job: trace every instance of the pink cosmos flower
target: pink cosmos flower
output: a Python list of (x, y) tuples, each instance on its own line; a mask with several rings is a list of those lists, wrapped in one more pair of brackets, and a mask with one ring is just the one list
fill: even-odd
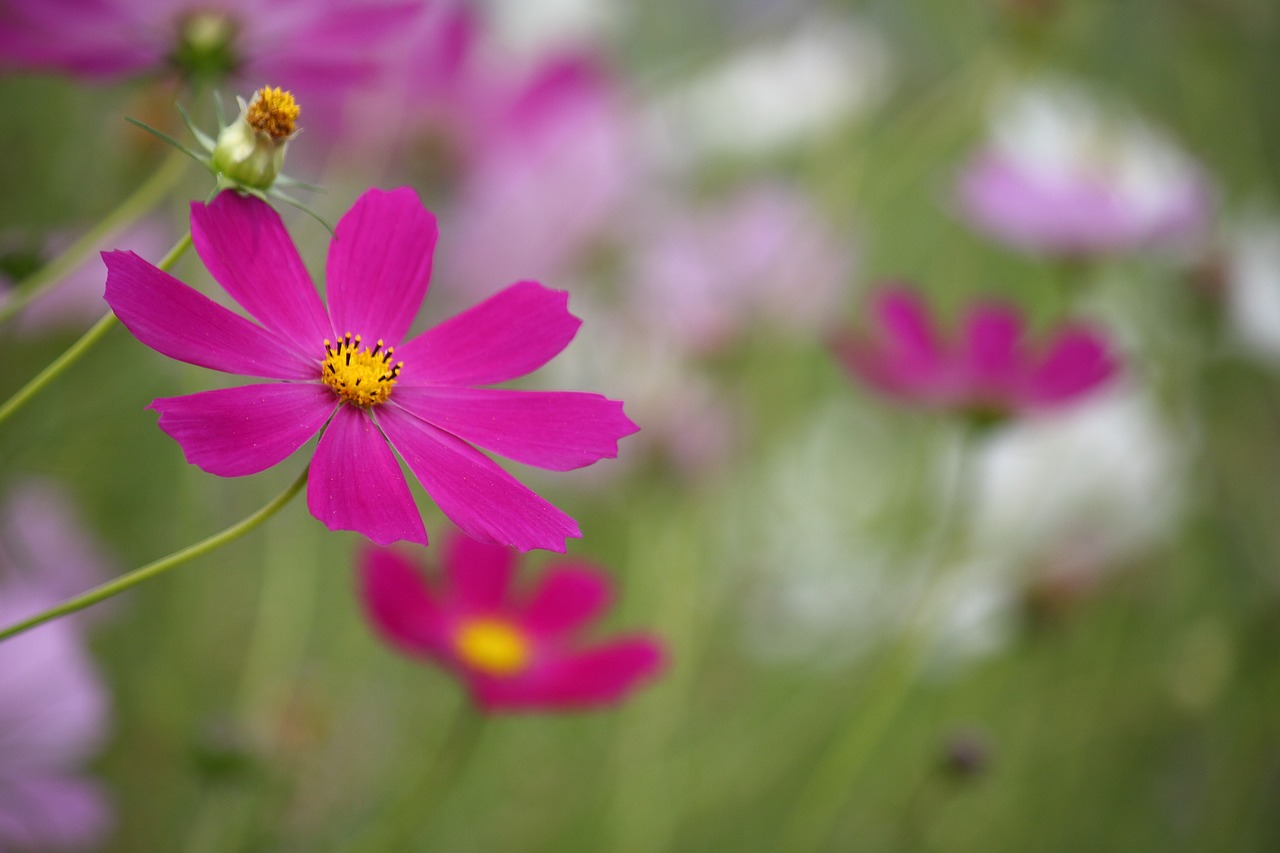
[(872, 299), (874, 329), (869, 336), (843, 333), (833, 343), (834, 352), (852, 374), (887, 396), (909, 404), (962, 411), (985, 416), (1003, 416), (1067, 405), (1099, 388), (1117, 373), (1119, 364), (1102, 334), (1080, 323), (1062, 326), (1043, 347), (1028, 343), (1024, 319), (1013, 306), (996, 302), (978, 302), (967, 311), (961, 335), (951, 341), (938, 334), (921, 297), (903, 285), (880, 290)]
[(7, 0), (0, 12), (0, 67), (64, 71), (86, 79), (107, 80), (169, 68), (217, 79), (230, 75), (239, 83), (262, 85), (264, 81), (291, 89), (309, 101), (315, 92), (345, 88), (368, 79), (376, 71), (378, 51), (421, 12), (423, 0), (275, 0), (269, 4), (248, 0)]
[(189, 462), (220, 476), (243, 476), (274, 466), (320, 431), (307, 489), (309, 509), (331, 529), (357, 530), (381, 545), (403, 539), (426, 544), (426, 531), (391, 447), (395, 449), (445, 514), (469, 535), (487, 542), (563, 551), (565, 538), (582, 535), (571, 518), (526, 488), (474, 446), (487, 448), (519, 462), (553, 470), (571, 470), (617, 454), (617, 440), (638, 430), (623, 413), (621, 402), (589, 393), (478, 388), (525, 375), (549, 361), (570, 342), (581, 322), (566, 310), (567, 295), (530, 281), (514, 284), (478, 305), (413, 338), (406, 335), (428, 288), (437, 231), (435, 219), (410, 188), (366, 191), (339, 223), (327, 257), (328, 309), (322, 304), (276, 211), (257, 199), (224, 192), (208, 205), (192, 204), (192, 236), (196, 250), (214, 278), (261, 323), (257, 325), (210, 300), (128, 251), (104, 253), (108, 271), (106, 299), (120, 319), (144, 343), (169, 357), (214, 369), (277, 381), (153, 401), (161, 428), (180, 443)]
[(1032, 253), (1077, 256), (1138, 250), (1155, 245), (1173, 245), (1195, 239), (1205, 232), (1213, 207), (1212, 190), (1199, 167), (1160, 133), (1134, 117), (1108, 113), (1082, 90), (1060, 82), (1048, 82), (1019, 91), (996, 116), (991, 140), (971, 158), (958, 176), (956, 191), (960, 210), (970, 225), (1013, 247)]
[(550, 564), (536, 587), (521, 595), (510, 588), (518, 565), (512, 550), (455, 536), (449, 543), (444, 561), (444, 576), (438, 584), (429, 584), (412, 563), (393, 551), (367, 547), (360, 559), (361, 592), (368, 615), (380, 634), (408, 654), (433, 660), (459, 677), (484, 711), (559, 711), (616, 703), (664, 669), (666, 653), (655, 637), (634, 634), (593, 645), (583, 641), (580, 631), (609, 607), (612, 591), (605, 572), (585, 563), (565, 562)]

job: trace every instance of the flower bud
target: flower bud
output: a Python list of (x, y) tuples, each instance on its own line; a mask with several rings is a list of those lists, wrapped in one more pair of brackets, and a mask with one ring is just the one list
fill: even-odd
[(265, 190), (272, 185), (282, 168), (287, 144), (297, 131), (296, 122), (300, 109), (289, 92), (265, 87), (255, 93), (253, 100), (247, 104), (238, 98), (241, 109), (238, 118), (219, 132), (211, 155), (211, 165), (217, 175), (219, 186)]

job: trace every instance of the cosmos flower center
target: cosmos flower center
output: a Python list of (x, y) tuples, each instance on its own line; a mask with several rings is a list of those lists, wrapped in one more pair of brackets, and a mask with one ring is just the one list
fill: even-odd
[(389, 397), (403, 366), (403, 362), (392, 362), (394, 350), (379, 339), (372, 348), (362, 346), (361, 336), (347, 332), (336, 344), (326, 339), (322, 379), (343, 401), (366, 409), (386, 401)]
[(267, 133), (274, 140), (286, 139), (296, 131), (296, 121), (300, 113), (300, 109), (290, 92), (264, 86), (256, 95), (248, 107), (245, 116), (247, 122), (255, 131)]
[(461, 660), (471, 668), (490, 675), (505, 676), (516, 674), (525, 668), (530, 658), (530, 649), (528, 640), (515, 626), (503, 620), (491, 618), (478, 618), (464, 622), (454, 635), (454, 647)]

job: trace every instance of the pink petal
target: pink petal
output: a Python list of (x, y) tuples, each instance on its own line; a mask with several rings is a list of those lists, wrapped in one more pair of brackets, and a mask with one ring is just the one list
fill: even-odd
[(508, 679), (476, 677), (472, 680), (478, 701), (487, 710), (543, 710), (558, 711), (582, 709), (619, 702), (643, 682), (658, 675), (667, 662), (664, 649), (655, 639), (645, 636), (619, 639), (583, 652), (572, 653), (560, 659), (551, 660), (522, 678)]
[(902, 358), (914, 364), (935, 366), (944, 359), (924, 301), (912, 290), (905, 286), (894, 286), (880, 292), (873, 298), (872, 309), (884, 334), (883, 339), (890, 349)]
[(928, 387), (939, 379), (937, 367), (907, 364), (896, 355), (851, 333), (843, 333), (834, 337), (831, 344), (832, 352), (841, 362), (847, 371), (862, 382), (889, 396), (910, 396), (927, 391)]
[(327, 265), (327, 289), (335, 331), (362, 334), (370, 343), (381, 337), (394, 347), (400, 342), (417, 313), (428, 288), (437, 233), (436, 218), (425, 209), (414, 190), (406, 187), (391, 191), (367, 190), (341, 219), (329, 249)]
[(475, 306), (410, 340), (397, 350), (397, 358), (405, 362), (400, 384), (484, 385), (500, 382), (522, 376), (542, 366), (567, 346), (582, 322), (567, 311), (568, 293), (548, 289), (535, 282), (521, 282), (510, 286)]
[(319, 376), (319, 361), (309, 361), (265, 330), (224, 308), (131, 252), (111, 251), (101, 255), (108, 270), (105, 299), (124, 325), (144, 344), (171, 358), (219, 371), (279, 379), (313, 379)]
[(623, 412), (621, 403), (596, 394), (576, 392), (555, 392), (425, 386), (395, 388), (393, 401), (417, 417), (478, 446), (513, 460), (551, 470), (569, 470), (618, 456), (618, 439), (636, 432), (638, 428)]
[(359, 576), (361, 597), (368, 617), (380, 634), (395, 645), (412, 654), (434, 656), (442, 654), (447, 643), (442, 614), (421, 572), (408, 560), (393, 551), (369, 546), (362, 549), (359, 562)]
[(1007, 306), (995, 304), (980, 304), (971, 309), (965, 325), (966, 333), (962, 362), (970, 380), (983, 386), (983, 390), (1007, 389), (1014, 380), (1020, 368), (1019, 342), (1023, 332), (1022, 320), (1016, 312)]
[(450, 603), (467, 611), (493, 613), (504, 609), (512, 579), (517, 569), (517, 555), (511, 548), (477, 541), (465, 535), (454, 535), (448, 543), (444, 564)]
[(580, 537), (581, 533), (573, 519), (522, 485), (487, 457), (462, 441), (395, 407), (383, 406), (379, 413), (379, 422), (398, 451), (441, 510), (466, 534), (480, 541), (513, 546), (523, 551), (537, 548), (564, 552), (566, 537)]
[(320, 438), (312, 464), (307, 489), (310, 512), (331, 530), (354, 530), (383, 546), (402, 540), (426, 544), (427, 540), (421, 517), (393, 453), (369, 416), (353, 406), (341, 405)]
[(536, 590), (524, 609), (521, 619), (522, 627), (545, 638), (558, 638), (583, 626), (603, 613), (613, 600), (612, 587), (606, 574), (599, 568), (583, 563), (558, 563), (546, 569)]
[(1102, 336), (1084, 327), (1068, 326), (1060, 331), (1050, 344), (1045, 359), (1029, 376), (1029, 393), (1036, 402), (1043, 404), (1064, 402), (1102, 385), (1119, 371), (1119, 365)]
[(257, 473), (281, 462), (317, 433), (333, 412), (337, 404), (333, 391), (320, 383), (269, 383), (215, 390), (177, 397), (155, 399), (149, 407), (160, 412), (159, 427), (181, 445), (188, 462), (211, 474), (228, 477)]
[(52, 767), (36, 770), (25, 770), (11, 778), (5, 778), (0, 786), (0, 849), (45, 850), (99, 847), (114, 822), (106, 793), (95, 780)]
[(320, 359), (323, 355), (323, 339), (336, 337), (306, 269), (279, 216), (271, 206), (256, 198), (242, 196), (232, 191), (222, 191), (208, 206), (193, 201), (191, 208), (192, 239), (198, 253), (208, 270), (234, 300), (256, 317), (268, 328), (281, 335), (303, 355)]

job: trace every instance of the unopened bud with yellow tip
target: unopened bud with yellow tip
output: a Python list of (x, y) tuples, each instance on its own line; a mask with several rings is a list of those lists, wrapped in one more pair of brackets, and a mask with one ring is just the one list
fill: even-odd
[(240, 114), (232, 123), (220, 130), (212, 150), (210, 164), (217, 176), (220, 186), (266, 190), (274, 183), (283, 166), (287, 144), (297, 131), (296, 121), (301, 111), (291, 94), (278, 88), (262, 87), (248, 104), (239, 97)]

